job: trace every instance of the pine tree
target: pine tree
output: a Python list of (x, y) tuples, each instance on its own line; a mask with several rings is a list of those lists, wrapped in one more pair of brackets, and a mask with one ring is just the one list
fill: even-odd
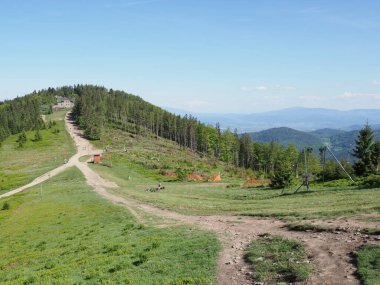
[(26, 134), (24, 130), (19, 136), (17, 140), (18, 144), (18, 145), (20, 148), (23, 147), (24, 144), (27, 140)]
[(355, 174), (359, 176), (367, 176), (374, 172), (372, 156), (373, 134), (372, 130), (367, 123), (364, 128), (360, 130), (359, 135), (356, 141), (356, 146), (353, 151), (353, 155), (358, 159), (354, 165)]
[(375, 173), (377, 173), (379, 172), (380, 156), (380, 141), (378, 140), (373, 144), (372, 149), (372, 162), (374, 166)]
[(293, 177), (292, 169), (292, 165), (289, 159), (282, 159), (278, 164), (277, 168), (275, 172), (272, 176), (271, 178), (271, 182), (270, 186), (274, 188), (283, 188), (287, 186), (292, 183)]
[(41, 141), (42, 139), (42, 137), (38, 129), (35, 133), (34, 140), (32, 141), (38, 142), (36, 141)]

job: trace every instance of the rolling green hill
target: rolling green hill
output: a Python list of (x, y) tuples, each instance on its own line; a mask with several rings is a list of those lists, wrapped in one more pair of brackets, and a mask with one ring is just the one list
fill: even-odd
[(274, 128), (254, 133), (250, 133), (253, 140), (261, 143), (265, 143), (274, 141), (284, 146), (289, 146), (287, 145), (294, 144), (298, 149), (302, 149), (305, 146), (312, 146), (317, 147), (321, 145), (322, 143), (321, 139), (311, 134), (306, 132), (300, 131), (285, 127), (278, 128)]
[[(311, 146), (314, 148), (314, 152), (317, 153), (320, 146), (328, 144), (336, 156), (340, 159), (344, 159), (352, 162), (355, 158), (350, 154), (355, 145), (355, 141), (359, 135), (359, 130), (348, 131), (326, 128), (317, 130), (310, 132), (305, 132), (284, 127), (279, 128), (274, 128), (258, 132), (249, 133), (253, 140), (262, 143), (268, 143), (274, 141), (284, 146), (287, 146), (293, 143), (299, 150), (306, 146)], [(380, 140), (380, 130), (374, 128), (374, 140)]]

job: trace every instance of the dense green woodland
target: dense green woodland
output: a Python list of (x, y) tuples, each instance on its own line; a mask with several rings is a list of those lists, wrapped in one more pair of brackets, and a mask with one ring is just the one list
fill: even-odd
[(40, 104), (39, 100), (31, 96), (27, 96), (22, 98), (18, 98), (7, 102), (1, 103), (0, 108), (0, 142), (2, 141), (10, 135), (18, 133), (24, 130), (29, 130), (36, 129), (40, 128), (43, 124), (42, 120), (40, 116)]
[[(304, 171), (304, 154), (293, 145), (284, 147), (275, 142), (269, 143), (263, 143), (253, 142), (249, 134), (238, 135), (236, 131), (227, 130), (221, 131), (219, 125), (214, 126), (202, 124), (195, 118), (191, 116), (180, 116), (172, 114), (143, 100), (139, 97), (120, 91), (108, 90), (102, 87), (85, 85), (75, 87), (76, 101), (73, 112), (75, 118), (90, 139), (99, 139), (105, 125), (137, 134), (152, 132), (158, 137), (162, 137), (176, 142), (180, 145), (204, 156), (214, 156), (219, 159), (236, 166), (250, 169), (255, 172), (256, 176), (275, 179), (277, 175), (288, 181), (291, 176), (302, 176)], [(318, 175), (322, 170), (320, 159), (317, 155), (307, 154), (309, 170)], [(330, 175), (326, 175), (326, 177), (342, 178), (346, 175), (333, 163), (325, 167), (325, 171), (331, 171)]]
[[(135, 134), (153, 133), (157, 138), (161, 137), (174, 141), (184, 148), (188, 148), (204, 156), (215, 157), (237, 167), (243, 167), (255, 172), (256, 176), (268, 178), (279, 182), (277, 186), (281, 186), (293, 177), (302, 177), (304, 173), (305, 156), (307, 157), (309, 172), (314, 174), (315, 178), (334, 179), (346, 177), (344, 173), (337, 164), (329, 161), (322, 167), (320, 156), (301, 152), (292, 144), (285, 148), (276, 142), (268, 143), (254, 142), (249, 134), (238, 135), (236, 131), (227, 130), (223, 131), (218, 126), (205, 125), (192, 116), (183, 116), (175, 115), (149, 103), (137, 96), (125, 92), (92, 85), (77, 85), (58, 88), (50, 88), (29, 94), (23, 97), (0, 103), (0, 141), (10, 135), (26, 130), (40, 129), (44, 126), (40, 113), (51, 111), (51, 107), (56, 101), (55, 96), (61, 96), (75, 98), (75, 105), (73, 111), (74, 118), (83, 130), (89, 139), (96, 140), (101, 138), (103, 129), (111, 127)], [(355, 170), (358, 175), (369, 175), (378, 171), (378, 163), (379, 159), (374, 157), (376, 153), (380, 153), (380, 146), (376, 143), (372, 146), (373, 135), (369, 134), (364, 145), (364, 150), (355, 152), (358, 162), (354, 168), (346, 162), (342, 162), (352, 175)], [(370, 161), (370, 167), (363, 170), (362, 163)], [(366, 153), (370, 150), (370, 154)]]
[(213, 156), (233, 165), (252, 169), (265, 176), (273, 175), (276, 170), (285, 159), (287, 164), (297, 164), (298, 156), (298, 151), (293, 145), (285, 148), (276, 143), (267, 144), (253, 143), (248, 135), (239, 136), (230, 130), (222, 131), (218, 125), (214, 127), (200, 123), (197, 119), (191, 116), (181, 116), (172, 114), (143, 100), (139, 97), (120, 91), (108, 90), (102, 87), (84, 85), (75, 87), (75, 92), (78, 96), (73, 111), (74, 117), (90, 139), (100, 139), (103, 126), (109, 126), (137, 134), (152, 132), (158, 137), (162, 137), (177, 142), (178, 144), (202, 155)]
[(44, 127), (44, 124), (41, 118), (41, 113), (51, 111), (51, 106), (56, 103), (55, 96), (74, 97), (74, 87), (62, 87), (56, 89), (50, 88), (29, 94), (28, 95), (11, 100), (0, 102), (0, 143), (10, 135), (22, 132), (22, 131), (37, 130)]

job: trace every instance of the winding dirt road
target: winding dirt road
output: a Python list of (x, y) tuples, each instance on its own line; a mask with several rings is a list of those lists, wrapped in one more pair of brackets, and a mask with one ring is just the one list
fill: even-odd
[[(235, 285), (256, 284), (253, 278), (253, 273), (250, 267), (245, 261), (244, 257), (248, 244), (261, 234), (266, 233), (276, 234), (300, 240), (306, 248), (310, 256), (310, 261), (316, 269), (309, 280), (298, 284), (360, 284), (355, 274), (356, 269), (353, 264), (351, 254), (362, 245), (368, 243), (379, 244), (379, 237), (363, 235), (357, 230), (361, 225), (354, 221), (346, 220), (324, 221), (324, 223), (346, 228), (346, 232), (324, 233), (300, 232), (292, 232), (285, 229), (283, 222), (272, 219), (259, 219), (251, 217), (230, 216), (226, 215), (212, 216), (189, 216), (170, 211), (112, 194), (112, 188), (118, 187), (115, 183), (107, 181), (98, 174), (88, 167), (87, 163), (78, 161), (81, 156), (90, 154), (101, 153), (101, 150), (94, 149), (70, 119), (67, 115), (65, 119), (67, 129), (77, 146), (77, 153), (65, 164), (37, 178), (29, 184), (1, 195), (0, 198), (10, 196), (25, 190), (46, 180), (62, 172), (72, 166), (76, 166), (84, 175), (88, 184), (92, 186), (97, 193), (112, 202), (126, 206), (140, 223), (145, 223), (144, 216), (140, 213), (147, 213), (174, 221), (174, 224), (184, 224), (199, 227), (216, 233), (223, 246), (218, 261), (218, 270), (217, 283), (221, 285)], [(380, 223), (372, 223), (372, 226), (380, 227)]]
[(94, 148), (89, 142), (89, 141), (83, 138), (82, 133), (74, 124), (70, 117), (68, 113), (65, 118), (65, 125), (67, 130), (71, 136), (77, 148), (76, 154), (71, 157), (66, 163), (38, 177), (31, 182), (23, 186), (13, 190), (0, 195), (0, 198), (7, 197), (23, 191), (34, 186), (39, 184), (61, 173), (70, 167), (75, 166), (79, 168), (83, 172), (85, 176), (90, 178), (91, 181), (96, 182), (96, 179), (89, 167), (85, 167), (84, 164), (79, 161), (79, 158), (85, 155), (99, 153), (103, 152)]

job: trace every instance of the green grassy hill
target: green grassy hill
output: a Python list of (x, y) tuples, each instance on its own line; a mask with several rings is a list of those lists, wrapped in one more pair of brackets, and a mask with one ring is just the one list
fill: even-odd
[[(159, 181), (177, 181), (182, 179), (186, 180), (187, 174), (196, 174), (203, 177), (205, 181), (215, 175), (221, 174), (223, 182), (227, 181), (232, 182), (242, 177), (246, 177), (253, 173), (249, 170), (235, 167), (229, 164), (222, 162), (211, 156), (205, 156), (192, 151), (190, 149), (181, 147), (176, 142), (154, 136), (149, 131), (142, 135), (137, 135), (115, 129), (110, 128), (104, 130), (99, 141), (92, 141), (98, 148), (107, 149), (111, 157), (104, 156), (102, 160), (105, 165), (110, 166), (114, 169), (118, 165), (126, 165), (130, 171), (124, 173), (124, 175), (135, 173), (140, 173), (139, 179), (143, 180), (147, 178)], [(182, 175), (186, 177), (177, 177)]]
[(65, 112), (51, 115), (54, 117), (47, 116), (47, 122), (55, 118), (55, 125), (48, 129), (39, 130), (43, 140), (34, 142), (35, 131), (26, 132), (27, 140), (23, 147), (19, 147), (17, 141), (19, 135), (12, 135), (2, 142), (0, 149), (0, 194), (31, 182), (35, 178), (51, 170), (64, 163), (64, 159), (72, 156), (75, 151), (71, 138), (65, 129), (63, 120)]
[(215, 280), (216, 260), (219, 243), (214, 235), (185, 226), (161, 227), (139, 225), (126, 208), (112, 204), (96, 194), (85, 183), (84, 177), (76, 168), (72, 168), (45, 183), (41, 192), (39, 185), (21, 194), (1, 200), (1, 205), (6, 202), (11, 206), (8, 210), (0, 210), (0, 284), (134, 284), (138, 285), (161, 284), (213, 284)]
[[(285, 219), (330, 218), (341, 216), (348, 216), (360, 213), (378, 213), (379, 209), (380, 194), (379, 189), (362, 190), (355, 186), (338, 186), (326, 188), (322, 185), (311, 185), (312, 191), (308, 193), (302, 192), (295, 195), (281, 195), (281, 190), (275, 190), (263, 187), (242, 187), (246, 181), (246, 176), (239, 173), (239, 169), (230, 169), (227, 165), (208, 158), (203, 158), (186, 149), (182, 149), (173, 142), (163, 139), (157, 139), (153, 136), (135, 136), (123, 131), (109, 129), (96, 144), (111, 146), (112, 159), (105, 158), (105, 165), (91, 165), (101, 176), (118, 184), (120, 188), (112, 191), (118, 195), (154, 204), (161, 207), (187, 214), (205, 215), (222, 213), (272, 217), (280, 217)], [(163, 175), (161, 170), (175, 171), (178, 167), (186, 169), (197, 169), (199, 173), (207, 175), (220, 172), (224, 183), (197, 183), (177, 180)], [(153, 193), (144, 191), (148, 188), (156, 186), (159, 182), (166, 187), (164, 191)], [(293, 192), (297, 185), (291, 185), (286, 192)], [(125, 144), (128, 152), (122, 151)]]

